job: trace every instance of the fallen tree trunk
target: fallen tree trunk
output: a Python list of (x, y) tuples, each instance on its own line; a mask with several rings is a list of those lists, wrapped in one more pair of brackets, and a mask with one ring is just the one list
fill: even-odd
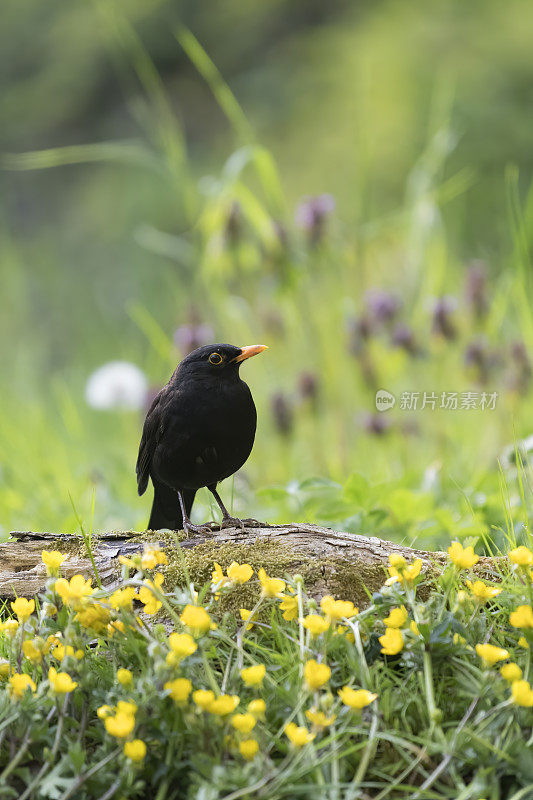
[[(148, 532), (140, 534), (132, 531), (102, 533), (93, 539), (93, 555), (102, 586), (114, 586), (120, 577), (119, 555), (129, 556), (142, 550), (147, 542), (167, 551), (170, 565), (164, 569), (177, 584), (185, 575), (185, 569), (196, 584), (201, 585), (208, 579), (215, 561), (226, 567), (233, 561), (248, 562), (256, 569), (263, 566), (270, 575), (281, 577), (286, 574), (303, 574), (309, 593), (318, 596), (328, 593), (364, 605), (368, 595), (383, 585), (388, 558), (391, 553), (399, 553), (409, 560), (421, 558), (426, 571), (437, 574), (448, 559), (445, 553), (412, 549), (384, 540), (307, 524), (292, 523), (285, 525), (259, 524), (253, 527), (216, 529), (209, 535), (197, 535), (185, 538), (181, 532), (179, 546), (176, 537), (166, 532)], [(0, 544), (0, 597), (33, 596), (43, 589), (46, 579), (46, 569), (41, 560), (41, 550), (57, 549), (68, 554), (61, 572), (67, 579), (78, 572), (87, 577), (95, 574), (81, 537), (64, 534), (29, 532), (12, 532), (10, 541)], [(489, 577), (497, 578), (492, 558), (481, 558), (476, 570)]]

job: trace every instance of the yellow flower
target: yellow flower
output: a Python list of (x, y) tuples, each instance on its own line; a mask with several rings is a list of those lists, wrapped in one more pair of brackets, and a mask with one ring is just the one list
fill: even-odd
[(60, 567), (67, 557), (67, 555), (55, 550), (51, 551), (43, 550), (41, 554), (42, 561), (47, 566), (47, 575), (53, 575), (58, 574)]
[(102, 720), (109, 716), (113, 713), (113, 709), (108, 705), (107, 704), (100, 706), (97, 710), (97, 714), (98, 718)]
[[(239, 610), (242, 621), (246, 621), (250, 618), (251, 614), (251, 610), (250, 610), (242, 608)], [(246, 630), (249, 630), (253, 628), (253, 622), (251, 622), (246, 626)]]
[(253, 686), (261, 684), (264, 678), (266, 670), (265, 665), (259, 664), (241, 670), (240, 673), (242, 679), (246, 685)]
[(197, 650), (197, 645), (191, 635), (186, 633), (179, 634), (174, 632), (169, 637), (169, 644), (172, 651), (166, 655), (166, 661), (167, 665), (174, 666), (180, 663), (183, 659), (192, 654)]
[(294, 619), (298, 616), (298, 601), (297, 597), (284, 595), (281, 603), (280, 604), (280, 610), (283, 612), (282, 615), (285, 620), (290, 621)]
[[(458, 633), (457, 632), (453, 634), (453, 639), (452, 637), (453, 644), (458, 645), (458, 644), (465, 645), (466, 645), (466, 639)], [(469, 647), (469, 649), (473, 649), (471, 648)]]
[(133, 716), (137, 713), (137, 706), (134, 701), (129, 701), (119, 700), (117, 704), (116, 708), (118, 712), (129, 714)]
[(116, 738), (127, 738), (132, 732), (135, 726), (135, 719), (133, 714), (118, 711), (114, 716), (106, 716), (104, 720), (104, 724), (107, 732), (112, 736)]
[(511, 688), (512, 699), (515, 704), (525, 707), (533, 707), (533, 690), (527, 680), (517, 680), (512, 683)]
[(264, 568), (260, 568), (258, 572), (258, 576), (261, 584), (263, 597), (281, 597), (286, 585), (285, 581), (281, 579), (269, 577), (265, 572)]
[(193, 632), (193, 635), (200, 635), (210, 630), (212, 625), (212, 621), (207, 611), (202, 607), (189, 604), (184, 609), (180, 617), (180, 621)]
[(256, 724), (256, 719), (250, 712), (235, 714), (230, 718), (231, 726), (241, 733), (246, 734), (250, 733)]
[(330, 622), (317, 614), (308, 614), (303, 620), (303, 627), (308, 630), (313, 637), (319, 636), (329, 629), (330, 625)]
[(241, 565), (234, 561), (227, 570), (227, 575), (231, 582), (237, 584), (244, 584), (253, 576), (253, 568), (247, 563)]
[(4, 659), (0, 659), (0, 677), (1, 679), (6, 678), (9, 676), (11, 670), (10, 665), (8, 661)]
[(117, 676), (117, 680), (122, 686), (126, 687), (131, 685), (133, 681), (133, 676), (131, 671), (125, 668), (118, 668), (116, 676)]
[(263, 718), (266, 710), (266, 702), (262, 699), (254, 699), (247, 704), (247, 710), (252, 714), (258, 718)]
[(35, 609), (35, 602), (33, 599), (29, 600), (19, 596), (16, 600), (11, 602), (11, 608), (17, 617), (19, 622), (23, 623), (27, 621)]
[(363, 689), (355, 689), (345, 686), (337, 692), (343, 704), (355, 710), (359, 710), (367, 706), (377, 698), (377, 694), (371, 692)]
[(50, 667), (48, 674), (48, 677), (51, 687), (55, 694), (65, 694), (71, 692), (78, 686), (77, 682), (72, 680), (71, 676), (65, 672), (57, 672), (54, 667)]
[(449, 556), (454, 565), (460, 569), (472, 568), (479, 560), (479, 556), (475, 554), (472, 545), (464, 549), (461, 543), (456, 541), (452, 543), (448, 549)]
[(416, 635), (416, 636), (420, 636), (421, 635), (417, 624), (413, 619), (410, 623), (409, 627), (412, 633)]
[(255, 757), (259, 750), (259, 746), (258, 741), (252, 738), (247, 738), (249, 739), (242, 740), (239, 745), (239, 750), (242, 756), (247, 760), (251, 760)]
[(326, 595), (321, 599), (320, 604), (322, 611), (332, 620), (339, 620), (345, 618), (349, 618), (357, 614), (358, 610), (351, 601), (335, 600), (331, 595)]
[(178, 678), (164, 683), (164, 689), (168, 691), (171, 698), (177, 703), (182, 703), (186, 702), (192, 690), (192, 685), (189, 679), (183, 678)]
[(145, 580), (143, 585), (140, 589), (138, 595), (139, 599), (144, 605), (144, 611), (146, 614), (153, 615), (161, 608), (162, 604), (157, 598), (155, 592), (160, 591), (165, 577), (160, 573), (156, 573), (153, 581), (149, 579)]
[(224, 574), (222, 568), (218, 562), (214, 562), (214, 568), (212, 572), (212, 583), (217, 584), (224, 584), (228, 583), (228, 580)]
[(479, 657), (484, 661), (486, 665), (492, 665), (509, 657), (509, 654), (507, 650), (490, 644), (476, 644), (475, 649)]
[(404, 557), (399, 554), (394, 553), (389, 555), (389, 565), (388, 570), (390, 577), (386, 580), (386, 585), (390, 585), (396, 582), (408, 583), (414, 580), (420, 573), (422, 565), (421, 559), (416, 559), (408, 566)]
[(65, 645), (59, 642), (53, 646), (50, 651), (51, 654), (56, 660), (61, 661), (67, 656), (74, 657), (75, 653), (74, 648), (70, 645)]
[(30, 660), (32, 663), (37, 664), (42, 661), (43, 655), (40, 649), (35, 645), (34, 641), (30, 640), (24, 641), (22, 646), (23, 652), (26, 658)]
[(193, 692), (193, 700), (196, 706), (203, 710), (208, 710), (215, 698), (215, 696), (212, 690), (197, 690)]
[(487, 586), (483, 581), (478, 580), (474, 582), (467, 580), (465, 581), (472, 594), (479, 602), (484, 602), (497, 596), (502, 592), (502, 588), (491, 587)]
[(401, 631), (396, 628), (386, 628), (385, 634), (378, 638), (382, 646), (381, 652), (386, 655), (394, 655), (400, 652), (404, 646), (404, 640)]
[(235, 695), (232, 696), (223, 694), (213, 700), (207, 709), (211, 713), (217, 716), (224, 716), (234, 711), (240, 701), (239, 697)]
[(306, 683), (309, 689), (314, 690), (319, 688), (329, 681), (331, 675), (331, 671), (330, 667), (323, 663), (319, 663), (314, 659), (309, 659), (304, 666), (304, 675)]
[(310, 709), (305, 712), (307, 719), (312, 723), (315, 728), (322, 729), (329, 726), (334, 723), (336, 717), (335, 713), (328, 717), (323, 711), (321, 711), (314, 709)]
[(525, 567), (533, 565), (533, 554), (531, 550), (524, 546), (519, 546), (509, 552), (509, 558), (511, 562), (519, 566), (523, 566)]
[(12, 698), (20, 699), (28, 688), (34, 693), (35, 693), (37, 687), (31, 677), (25, 674), (16, 673), (9, 677), (8, 681), (10, 686), (10, 690)]
[(166, 555), (162, 550), (148, 546), (145, 546), (141, 559), (141, 567), (144, 569), (152, 569), (159, 565), (168, 565), (168, 559)]
[(529, 605), (523, 605), (518, 607), (515, 611), (511, 612), (509, 619), (511, 626), (518, 628), (533, 628), (533, 608)]
[(109, 636), (113, 636), (117, 631), (125, 635), (126, 629), (125, 625), (122, 620), (115, 620), (107, 625), (107, 629)]
[(11, 639), (13, 637), (18, 629), (19, 625), (18, 621), (13, 619), (9, 619), (4, 622), (0, 621), (0, 632), (6, 633)]
[(109, 603), (113, 609), (131, 609), (132, 603), (136, 596), (136, 591), (134, 587), (129, 586), (122, 589), (118, 589), (111, 594), (109, 598)]
[(310, 742), (315, 738), (316, 734), (309, 732), (307, 728), (297, 726), (294, 722), (290, 722), (285, 727), (284, 732), (292, 744), (297, 748), (301, 747)]
[(69, 581), (63, 577), (55, 581), (54, 589), (61, 598), (64, 604), (70, 606), (76, 610), (86, 604), (87, 598), (93, 594), (95, 590), (91, 586), (91, 579), (85, 580), (83, 576), (79, 574), (73, 576)]
[(527, 640), (524, 636), (521, 636), (518, 641), (518, 645), (527, 649), (529, 649), (529, 644)]
[(111, 617), (111, 612), (99, 603), (90, 603), (84, 608), (76, 613), (75, 618), (83, 627), (94, 630), (97, 632), (101, 632), (108, 623)]
[(135, 739), (131, 741), (125, 742), (123, 750), (125, 756), (134, 762), (140, 762), (145, 758), (147, 749), (145, 743), (139, 739)]
[(510, 663), (503, 665), (500, 670), (500, 673), (505, 680), (511, 683), (521, 679), (523, 674), (521, 668), (515, 662), (510, 662)]
[(391, 609), (388, 616), (383, 620), (386, 627), (393, 628), (400, 628), (404, 626), (408, 618), (408, 614), (406, 608), (403, 606), (397, 607)]

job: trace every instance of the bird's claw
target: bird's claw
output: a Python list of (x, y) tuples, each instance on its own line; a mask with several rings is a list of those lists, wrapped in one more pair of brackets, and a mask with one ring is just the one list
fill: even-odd
[(213, 533), (213, 523), (206, 523), (201, 525), (197, 525), (189, 522), (183, 522), (183, 530), (188, 534), (196, 534), (205, 535)]
[(242, 529), (252, 527), (263, 527), (263, 523), (251, 518), (247, 518), (243, 519), (231, 517), (227, 517), (222, 519), (221, 528), (226, 528), (233, 527)]

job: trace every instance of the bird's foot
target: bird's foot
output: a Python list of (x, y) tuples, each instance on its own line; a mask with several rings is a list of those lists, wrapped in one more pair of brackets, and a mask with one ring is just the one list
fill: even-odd
[(199, 525), (184, 521), (183, 524), (183, 530), (188, 534), (194, 534), (207, 535), (212, 534), (214, 530), (213, 523), (210, 522)]
[(252, 527), (263, 527), (263, 523), (260, 522), (254, 519), (248, 518), (243, 519), (227, 516), (223, 518), (221, 524), (221, 529), (228, 528), (238, 528), (242, 529)]

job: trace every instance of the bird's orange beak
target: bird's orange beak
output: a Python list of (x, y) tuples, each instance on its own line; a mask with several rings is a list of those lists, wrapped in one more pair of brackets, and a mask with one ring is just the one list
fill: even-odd
[(235, 362), (241, 362), (266, 350), (268, 347), (264, 345), (249, 345), (241, 348), (241, 353), (237, 357), (232, 360)]

